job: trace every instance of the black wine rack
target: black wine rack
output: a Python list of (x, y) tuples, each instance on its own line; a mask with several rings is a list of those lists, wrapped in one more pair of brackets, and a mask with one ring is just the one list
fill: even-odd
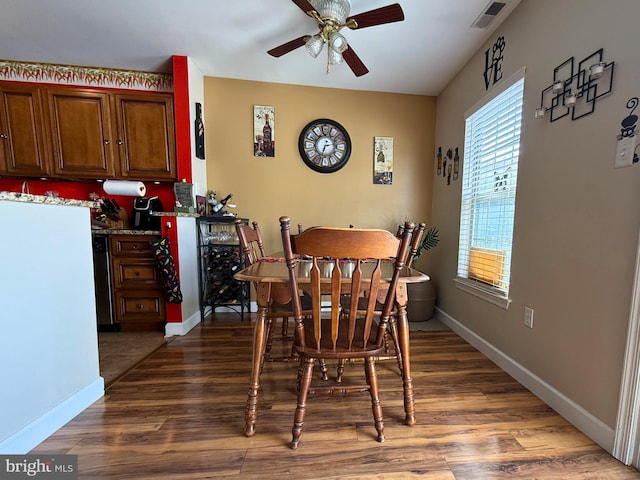
[[(217, 217), (200, 217), (197, 222), (198, 228), (198, 247), (200, 267), (200, 296), (201, 318), (203, 322), (209, 308), (213, 314), (216, 308), (224, 307), (238, 313), (243, 320), (245, 312), (250, 312), (250, 295), (248, 283), (235, 280), (233, 276), (244, 267), (241, 248), (235, 232), (234, 222), (236, 217), (227, 216)], [(244, 223), (248, 224), (249, 219), (241, 219)]]

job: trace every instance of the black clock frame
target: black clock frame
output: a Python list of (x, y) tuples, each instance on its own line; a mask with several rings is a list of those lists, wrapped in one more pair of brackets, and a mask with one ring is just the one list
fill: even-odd
[[(352, 146), (350, 137), (346, 129), (337, 121), (325, 118), (310, 121), (302, 130), (299, 136), (298, 146), (299, 148), (299, 154), (306, 165), (313, 170), (320, 173), (332, 173), (338, 171), (346, 165), (350, 157)], [(313, 128), (322, 125), (329, 125), (337, 129), (343, 137), (346, 148), (344, 152), (343, 158), (339, 159), (339, 163), (326, 167), (324, 167), (313, 162), (307, 155), (304, 147), (307, 135)]]

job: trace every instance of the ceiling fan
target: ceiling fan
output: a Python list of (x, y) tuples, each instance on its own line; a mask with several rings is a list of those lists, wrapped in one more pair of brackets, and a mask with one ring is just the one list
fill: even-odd
[(320, 54), (326, 42), (328, 52), (327, 73), (329, 73), (330, 66), (345, 61), (357, 77), (364, 75), (369, 72), (367, 68), (347, 42), (345, 38), (339, 31), (345, 26), (352, 30), (405, 20), (401, 5), (397, 3), (361, 13), (350, 17), (350, 0), (292, 0), (297, 6), (316, 21), (320, 30), (316, 35), (305, 35), (285, 43), (266, 52), (275, 57), (279, 57), (304, 45), (310, 55), (315, 58)]

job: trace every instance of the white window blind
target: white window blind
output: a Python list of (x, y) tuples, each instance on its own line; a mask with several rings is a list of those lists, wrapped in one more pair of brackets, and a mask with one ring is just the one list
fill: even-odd
[(472, 282), (477, 287), (504, 297), (508, 297), (518, 166), (524, 83), (524, 71), (506, 82), (502, 92), (485, 101), (466, 116), (465, 141), (463, 164), (462, 193), (458, 266), (457, 278)]

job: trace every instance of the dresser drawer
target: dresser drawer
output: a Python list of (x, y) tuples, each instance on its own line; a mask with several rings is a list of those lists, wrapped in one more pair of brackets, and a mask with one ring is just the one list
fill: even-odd
[(160, 237), (143, 235), (137, 236), (123, 236), (115, 235), (111, 237), (111, 255), (114, 257), (128, 257), (137, 258), (144, 257), (155, 258), (155, 250), (150, 243)]
[(140, 321), (143, 322), (159, 322), (165, 320), (165, 298), (161, 291), (145, 290), (140, 291), (118, 291), (114, 293), (116, 320), (120, 322)]
[(145, 288), (160, 288), (160, 280), (158, 271), (155, 260), (147, 259), (125, 258), (113, 258), (112, 265), (113, 285), (115, 289), (119, 289), (124, 288), (128, 289)]

